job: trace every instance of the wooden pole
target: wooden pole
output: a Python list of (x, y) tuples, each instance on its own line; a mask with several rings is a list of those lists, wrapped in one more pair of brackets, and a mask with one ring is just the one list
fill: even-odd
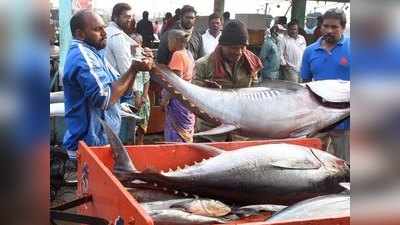
[(300, 27), (304, 28), (304, 24), (306, 7), (306, 0), (292, 0), (292, 4), (291, 17), (292, 21), (293, 19), (297, 19)]
[(214, 13), (217, 13), (221, 15), (221, 17), (224, 12), (224, 0), (214, 0)]

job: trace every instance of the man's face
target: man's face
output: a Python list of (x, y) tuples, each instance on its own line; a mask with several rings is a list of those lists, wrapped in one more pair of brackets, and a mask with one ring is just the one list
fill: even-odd
[(309, 18), (307, 18), (306, 23), (306, 27), (310, 29), (313, 28), (314, 24), (313, 20)]
[(222, 24), (221, 19), (219, 18), (215, 18), (209, 21), (209, 28), (212, 33), (217, 33), (221, 30)]
[(230, 63), (237, 63), (241, 58), (245, 49), (246, 49), (246, 45), (238, 45), (226, 46), (222, 45), (222, 54), (224, 59)]
[(339, 19), (329, 18), (327, 18), (323, 20), (321, 28), (321, 31), (323, 35), (323, 39), (327, 42), (332, 44), (336, 43), (340, 40), (342, 36), (344, 31), (344, 27), (341, 26), (340, 21)]
[(292, 26), (288, 27), (288, 34), (290, 37), (297, 38), (298, 32), (298, 26), (296, 25), (290, 25)]
[(188, 12), (182, 15), (182, 27), (185, 29), (190, 29), (194, 26), (196, 18), (196, 16), (194, 12)]
[(129, 10), (124, 10), (118, 17), (116, 20), (117, 25), (125, 32), (128, 32), (130, 27), (130, 24), (132, 20), (132, 12)]
[(106, 44), (106, 39), (105, 24), (101, 17), (99, 15), (95, 14), (91, 14), (86, 16), (85, 21), (86, 26), (84, 30), (83, 31), (83, 41), (99, 50), (105, 48)]

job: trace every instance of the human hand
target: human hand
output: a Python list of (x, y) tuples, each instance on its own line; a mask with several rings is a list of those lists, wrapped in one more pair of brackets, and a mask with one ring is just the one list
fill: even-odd
[(154, 59), (151, 57), (146, 57), (140, 60), (133, 60), (131, 66), (131, 70), (136, 71), (149, 71), (153, 68), (154, 64)]
[(146, 47), (144, 48), (143, 49), (142, 55), (144, 55), (146, 57), (154, 58), (154, 56), (153, 52), (150, 48)]

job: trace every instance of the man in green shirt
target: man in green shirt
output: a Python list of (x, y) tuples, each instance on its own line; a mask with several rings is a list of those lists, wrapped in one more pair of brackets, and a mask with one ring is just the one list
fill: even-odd
[(276, 31), (277, 27), (274, 27), (269, 30), (267, 30), (267, 34), (266, 36), (259, 55), (260, 58), (263, 63), (264, 68), (261, 71), (261, 77), (262, 81), (275, 80), (281, 79), (280, 78), (280, 74), (279, 72), (281, 60), (280, 56), (281, 56), (280, 48), (280, 44), (278, 38), (278, 34)]

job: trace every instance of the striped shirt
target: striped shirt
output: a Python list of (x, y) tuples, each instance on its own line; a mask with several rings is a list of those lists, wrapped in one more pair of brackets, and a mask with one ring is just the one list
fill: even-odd
[[(67, 127), (63, 143), (65, 149), (69, 151), (75, 151), (79, 140), (84, 140), (90, 146), (106, 145), (107, 141), (105, 135), (101, 126), (97, 119), (99, 117), (105, 120), (115, 132), (119, 132), (121, 121), (119, 113), (119, 104), (110, 104), (111, 90), (111, 83), (119, 78), (119, 74), (105, 59), (103, 52), (79, 40), (73, 40), (70, 47), (66, 58), (63, 81), (64, 85), (65, 107), (65, 122)], [(128, 93), (120, 99), (123, 100), (131, 98), (131, 93)]]

